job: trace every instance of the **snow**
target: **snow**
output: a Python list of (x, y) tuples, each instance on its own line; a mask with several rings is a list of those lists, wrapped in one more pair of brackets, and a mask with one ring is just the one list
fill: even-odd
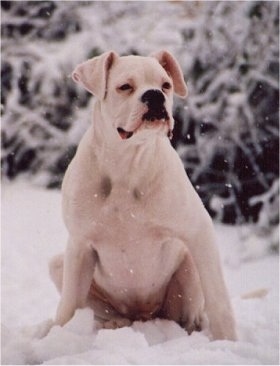
[(278, 256), (259, 251), (255, 254), (252, 243), (246, 248), (248, 242), (243, 240), (246, 228), (220, 225), (216, 225), (218, 243), (224, 267), (225, 275), (235, 311), (239, 338), (238, 342), (224, 341), (209, 341), (206, 332), (194, 332), (190, 336), (174, 322), (158, 319), (146, 322), (134, 322), (132, 326), (114, 330), (101, 329), (94, 323), (92, 309), (78, 309), (70, 322), (63, 327), (53, 326), (46, 337), (40, 338), (34, 336), (34, 332), (38, 335), (51, 325), (50, 319), (54, 316), (59, 297), (48, 276), (47, 262), (54, 255), (63, 250), (67, 236), (61, 217), (60, 200), (60, 192), (43, 190), (19, 181), (12, 184), (5, 181), (2, 185), (2, 364), (171, 364), (278, 364), (278, 330)]

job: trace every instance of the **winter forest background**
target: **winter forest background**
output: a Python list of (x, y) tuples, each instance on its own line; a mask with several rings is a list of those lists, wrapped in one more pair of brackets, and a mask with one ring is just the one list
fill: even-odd
[(35, 184), (51, 188), (59, 188), (66, 168), (73, 156), (80, 139), (90, 122), (92, 99), (88, 93), (74, 83), (69, 76), (76, 65), (89, 58), (111, 49), (121, 54), (136, 54), (147, 55), (156, 50), (164, 48), (172, 52), (181, 64), (190, 92), (187, 100), (175, 100), (174, 113), (176, 124), (172, 143), (182, 158), (188, 175), (211, 215), (218, 221), (233, 224), (254, 223), (252, 229), (256, 235), (269, 241), (268, 250), (277, 250), (278, 244), (279, 198), (279, 153), (278, 126), (279, 94), (279, 1), (210, 1), (172, 2), (108, 1), (1, 1), (2, 65), (1, 73), (2, 81), (1, 107), (2, 121), (2, 177), (5, 181), (23, 178)]

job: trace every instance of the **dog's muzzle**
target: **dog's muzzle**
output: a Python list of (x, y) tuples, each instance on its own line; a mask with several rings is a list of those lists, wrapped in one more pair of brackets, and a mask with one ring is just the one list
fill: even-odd
[[(141, 97), (141, 102), (147, 105), (147, 111), (143, 114), (142, 118), (143, 124), (144, 122), (155, 123), (167, 123), (169, 120), (169, 116), (166, 110), (165, 105), (165, 97), (163, 93), (158, 89), (150, 89), (145, 92)], [(133, 136), (135, 131), (127, 131), (120, 127), (116, 129), (122, 139), (127, 139)], [(171, 129), (169, 129), (167, 134), (169, 139), (172, 139), (173, 135)]]

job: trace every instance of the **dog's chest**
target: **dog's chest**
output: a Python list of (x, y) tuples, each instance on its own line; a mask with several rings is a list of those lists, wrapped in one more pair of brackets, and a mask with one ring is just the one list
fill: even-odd
[[(119, 164), (112, 160), (112, 156), (102, 159), (100, 163), (95, 169), (90, 181), (86, 180), (81, 181), (83, 188), (78, 190), (74, 205), (70, 204), (74, 210), (72, 211), (76, 218), (77, 230), (91, 238), (109, 236), (117, 237), (121, 242), (129, 241), (131, 237), (137, 239), (142, 236), (150, 235), (148, 227), (152, 226), (169, 227), (178, 226), (178, 214), (184, 205), (181, 196), (181, 187), (174, 183), (176, 175), (178, 180), (178, 174), (175, 170), (177, 162), (170, 158), (170, 147), (164, 149), (159, 142), (155, 148), (155, 144), (130, 151), (125, 151), (125, 155), (131, 156), (131, 158), (119, 158)], [(107, 164), (111, 162), (115, 164)]]
[(95, 190), (94, 197), (99, 199), (98, 200), (100, 207), (105, 207), (109, 205), (120, 204), (123, 208), (125, 205), (132, 206), (139, 205), (144, 202), (147, 197), (148, 192), (147, 187), (141, 186), (141, 182), (128, 183), (124, 174), (121, 178), (103, 173), (97, 181)]
[(184, 169), (178, 156), (171, 146), (167, 138), (156, 138), (151, 141), (135, 146), (124, 147), (113, 151), (104, 149), (89, 160), (89, 156), (75, 159), (67, 174), (64, 186), (64, 218), (68, 228), (75, 235), (83, 237), (88, 241), (96, 241), (102, 236), (104, 245), (111, 244), (110, 237), (115, 238), (114, 243), (118, 240), (123, 243), (132, 240), (150, 236), (149, 227), (158, 227), (170, 229), (178, 234), (184, 226), (186, 206), (185, 193), (186, 179)]
[(105, 224), (108, 220), (112, 223), (116, 221), (122, 222), (145, 221), (149, 218), (150, 214), (155, 214), (155, 210), (163, 210), (162, 186), (164, 185), (164, 177), (159, 166), (150, 166), (153, 164), (137, 164), (132, 162), (128, 163), (115, 163), (113, 168), (102, 167), (94, 180), (94, 187), (90, 193), (93, 200), (91, 209), (96, 219), (103, 222)]
[(99, 226), (105, 227), (108, 234), (112, 233), (116, 235), (122, 232), (122, 236), (128, 235), (130, 231), (135, 231), (135, 226), (140, 227), (146, 225), (151, 218), (151, 214), (155, 214), (156, 207), (155, 203), (156, 197), (153, 197), (147, 187), (134, 184), (130, 184), (124, 179), (118, 180), (111, 176), (107, 175), (103, 175), (97, 183), (93, 195), (93, 205), (89, 208), (96, 224)]

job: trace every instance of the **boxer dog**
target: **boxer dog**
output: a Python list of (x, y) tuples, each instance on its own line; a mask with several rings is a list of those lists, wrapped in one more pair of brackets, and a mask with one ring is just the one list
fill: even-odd
[(63, 325), (70, 320), (77, 308), (92, 306), (97, 320), (107, 328), (126, 326), (135, 320), (149, 320), (155, 318), (169, 319), (178, 323), (189, 332), (207, 327), (213, 339), (236, 340), (234, 319), (217, 249), (212, 222), (200, 199), (186, 175), (182, 162), (170, 143), (174, 122), (172, 115), (173, 93), (183, 98), (188, 94), (181, 69), (174, 57), (168, 51), (161, 51), (148, 57), (136, 56), (120, 56), (112, 51), (89, 60), (77, 66), (72, 75), (73, 79), (96, 97), (91, 125), (79, 144), (76, 154), (67, 170), (62, 184), (63, 216), (69, 235), (69, 239), (65, 253), (54, 257), (50, 263), (50, 275), (61, 295), (54, 324)]

